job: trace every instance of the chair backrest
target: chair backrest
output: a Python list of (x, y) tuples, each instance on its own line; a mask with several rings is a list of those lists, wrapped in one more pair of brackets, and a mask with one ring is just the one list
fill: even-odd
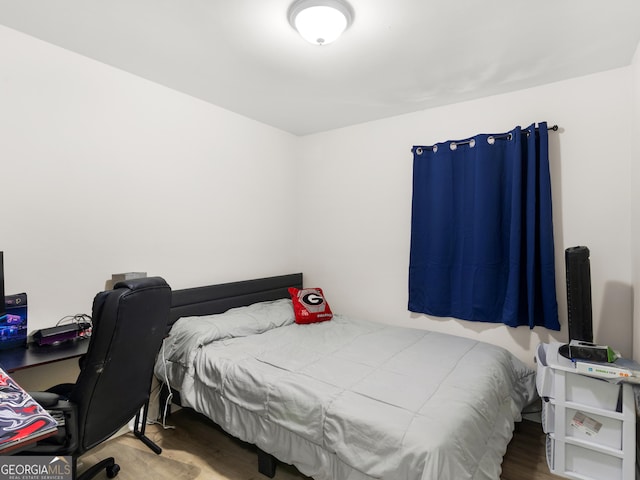
[(102, 442), (125, 425), (136, 415), (149, 399), (154, 363), (167, 329), (171, 299), (171, 289), (161, 277), (149, 277), (117, 283), (113, 290), (100, 293), (94, 298), (92, 316), (93, 328), (87, 353), (84, 358), (79, 376), (70, 395), (70, 400), (78, 405), (79, 449), (84, 452)]

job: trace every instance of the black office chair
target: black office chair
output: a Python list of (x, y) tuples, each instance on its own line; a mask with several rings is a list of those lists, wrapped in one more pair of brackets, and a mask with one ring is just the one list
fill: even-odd
[(117, 283), (112, 290), (99, 293), (94, 299), (92, 313), (93, 328), (87, 353), (81, 360), (81, 369), (76, 383), (57, 385), (44, 392), (29, 392), (41, 405), (55, 416), (64, 419), (56, 435), (42, 440), (22, 454), (37, 455), (70, 455), (73, 459), (73, 479), (82, 480), (93, 478), (96, 474), (105, 469), (109, 478), (115, 477), (120, 469), (113, 458), (107, 458), (76, 477), (77, 461), (79, 456), (108, 439), (135, 417), (134, 434), (158, 454), (161, 450), (144, 435), (144, 421), (140, 430), (140, 414), (146, 421), (155, 359), (167, 330), (171, 297), (171, 289), (161, 277), (150, 277)]

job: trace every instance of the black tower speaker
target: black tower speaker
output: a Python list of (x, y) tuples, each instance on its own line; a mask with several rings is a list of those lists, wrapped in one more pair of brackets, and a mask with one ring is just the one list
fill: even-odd
[(593, 343), (592, 305), (589, 249), (584, 246), (578, 246), (565, 249), (566, 276), (568, 319), (569, 341), (574, 340), (579, 340)]

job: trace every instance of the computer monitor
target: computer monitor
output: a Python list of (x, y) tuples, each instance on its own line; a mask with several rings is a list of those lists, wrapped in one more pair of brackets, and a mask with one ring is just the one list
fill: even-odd
[(0, 252), (0, 350), (22, 346), (26, 346), (27, 332), (27, 293), (22, 293), (6, 296), (5, 292), (3, 252)]
[(4, 281), (3, 255), (3, 251), (0, 251), (0, 321), (5, 320), (6, 316), (5, 294)]

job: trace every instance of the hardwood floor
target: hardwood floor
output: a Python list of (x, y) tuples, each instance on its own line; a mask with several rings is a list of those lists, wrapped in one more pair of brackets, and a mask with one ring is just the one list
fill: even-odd
[[(174, 480), (261, 480), (268, 479), (257, 471), (257, 458), (254, 447), (229, 436), (203, 417), (189, 410), (180, 410), (172, 415), (168, 423), (177, 428), (164, 430), (160, 425), (147, 426), (147, 435), (163, 449), (162, 455), (157, 456), (130, 433), (112, 439), (83, 457), (80, 471), (104, 457), (113, 455), (122, 468), (117, 478), (121, 480), (138, 480), (142, 478), (157, 480), (169, 479)], [(520, 424), (509, 447), (503, 463), (503, 471), (500, 480), (553, 480), (562, 478), (550, 474), (545, 459), (545, 439), (540, 424), (525, 420)], [(311, 480), (289, 465), (278, 464), (274, 480)]]
[(546, 460), (546, 437), (540, 424), (529, 420), (524, 420), (517, 425), (514, 437), (507, 448), (507, 452), (503, 460), (501, 480), (552, 480), (565, 478), (550, 473)]

